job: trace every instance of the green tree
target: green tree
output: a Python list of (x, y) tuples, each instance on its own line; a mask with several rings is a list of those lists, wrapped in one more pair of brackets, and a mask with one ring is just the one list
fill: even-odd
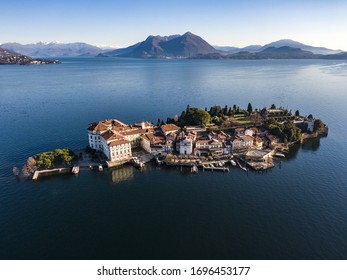
[(189, 108), (189, 110), (188, 111), (183, 119), (183, 125), (201, 125), (206, 126), (211, 121), (211, 117), (209, 113), (202, 109), (196, 108)]
[(190, 107), (189, 103), (186, 108), (186, 113), (189, 111)]
[(295, 112), (295, 116), (298, 117), (300, 116), (300, 114), (299, 110), (296, 110)]
[(253, 111), (253, 109), (251, 103), (248, 103), (247, 110), (247, 111), (250, 116)]
[(270, 108), (272, 109), (276, 109), (276, 108), (275, 104), (272, 104)]
[(223, 115), (227, 115), (228, 113), (228, 107), (226, 104), (223, 110)]
[(314, 125), (313, 130), (314, 132), (318, 132), (322, 130), (325, 127), (323, 122), (319, 119), (317, 119), (314, 121)]

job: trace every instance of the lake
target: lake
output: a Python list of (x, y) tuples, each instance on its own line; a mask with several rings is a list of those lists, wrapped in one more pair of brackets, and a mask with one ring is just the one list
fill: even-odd
[[(110, 58), (62, 58), (62, 64), (29, 66), (0, 65), (0, 126), (2, 134), (0, 142), (0, 259), (347, 259), (347, 127), (347, 63), (340, 61), (318, 60), (265, 60), (253, 61), (116, 59)], [(295, 146), (281, 165), (263, 174), (251, 172), (247, 174), (241, 170), (234, 168), (228, 173), (201, 172), (194, 175), (185, 170), (148, 165), (142, 172), (130, 166), (99, 172), (82, 170), (77, 177), (69, 174), (47, 177), (35, 182), (23, 178), (17, 179), (12, 174), (12, 166), (22, 167), (27, 157), (37, 153), (58, 148), (78, 149), (87, 146), (87, 124), (94, 121), (115, 118), (127, 123), (146, 121), (156, 122), (158, 118), (166, 119), (182, 112), (188, 104), (193, 107), (208, 108), (214, 105), (247, 107), (249, 101), (256, 109), (274, 104), (319, 118), (329, 125), (329, 137)]]

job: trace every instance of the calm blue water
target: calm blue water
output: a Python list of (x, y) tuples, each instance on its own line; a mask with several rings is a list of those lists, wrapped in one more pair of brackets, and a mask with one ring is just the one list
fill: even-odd
[[(0, 127), (2, 134), (0, 138), (0, 259), (347, 259), (347, 143), (346, 139), (347, 63), (339, 61), (305, 60), (229, 61), (189, 60), (162, 60), (78, 58), (64, 60), (62, 65), (18, 66), (0, 66)], [(256, 108), (276, 104), (321, 118), (329, 125), (329, 136), (294, 148), (281, 169), (277, 166), (266, 174), (245, 173), (235, 168), (229, 174), (205, 173), (193, 175), (185, 171), (149, 166), (141, 172), (130, 167), (102, 172), (82, 171), (78, 177), (67, 175), (50, 177), (34, 182), (22, 179), (16, 180), (11, 171), (13, 166), (21, 167), (28, 156), (59, 147), (79, 148), (87, 145), (86, 129), (89, 122), (109, 118), (116, 118), (129, 123), (145, 120), (156, 122), (157, 118), (171, 117), (185, 109), (187, 104), (203, 108), (217, 104), (247, 106), (249, 101)]]

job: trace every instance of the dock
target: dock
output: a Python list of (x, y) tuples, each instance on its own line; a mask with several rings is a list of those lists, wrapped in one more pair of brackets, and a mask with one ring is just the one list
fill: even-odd
[(55, 169), (37, 170), (35, 171), (33, 175), (32, 180), (38, 180), (39, 176), (44, 175), (58, 174), (63, 173), (69, 173), (71, 170), (71, 168), (55, 168)]
[(203, 171), (207, 170), (208, 171), (219, 171), (228, 172), (230, 171), (228, 167), (211, 167), (203, 165), (202, 164), (203, 170)]
[(35, 171), (33, 175), (32, 180), (37, 180), (40, 173), (40, 171)]

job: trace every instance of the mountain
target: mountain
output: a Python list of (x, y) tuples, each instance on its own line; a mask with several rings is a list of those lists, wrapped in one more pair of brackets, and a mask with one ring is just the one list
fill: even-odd
[(114, 57), (124, 55), (131, 52), (141, 44), (140, 42), (125, 48), (119, 48), (114, 50), (108, 51), (98, 54), (98, 56), (103, 57)]
[(103, 53), (99, 56), (110, 56), (149, 58), (163, 58), (168, 57), (185, 58), (193, 56), (199, 54), (218, 53), (219, 51), (214, 48), (204, 40), (200, 37), (189, 32), (182, 35), (160, 36), (149, 36), (146, 40), (125, 48)]
[(236, 53), (230, 54), (224, 55), (226, 54), (206, 54), (204, 55), (200, 54), (192, 58), (213, 59), (306, 59), (321, 58), (322, 55), (313, 54), (312, 52), (302, 50), (298, 48), (294, 48), (286, 46), (278, 48), (274, 47), (269, 47), (259, 52), (253, 52), (243, 51)]
[(339, 53), (327, 55), (325, 55), (321, 58), (328, 59), (347, 59), (347, 52), (341, 52)]
[(17, 43), (7, 43), (0, 45), (1, 48), (3, 48), (26, 55), (34, 57), (61, 57), (84, 56), (94, 56), (102, 52), (103, 50), (95, 46), (84, 43), (66, 43), (52, 42), (48, 43), (41, 42), (33, 44), (25, 44), (25, 45)]
[(286, 46), (282, 46), (284, 47), (269, 47), (263, 50), (256, 53), (255, 53), (257, 58), (276, 59), (302, 59), (317, 58), (321, 55), (317, 55), (309, 51), (306, 51), (299, 48), (297, 48)]
[(251, 45), (241, 48), (236, 47), (220, 46), (214, 46), (215, 49), (226, 52), (231, 53), (243, 52), (244, 51), (251, 52), (255, 52), (259, 51), (262, 47), (261, 45)]
[(324, 54), (322, 55), (330, 54), (334, 54), (342, 51), (340, 50), (332, 50), (327, 48), (321, 47), (315, 47), (307, 45), (304, 44), (293, 40), (287, 39), (283, 39), (278, 41), (277, 41), (264, 45), (261, 49), (260, 47), (259, 51), (262, 51), (270, 47), (280, 48), (285, 46), (289, 47), (302, 49), (303, 51), (307, 51), (311, 52), (315, 54)]
[(28, 56), (5, 49), (0, 47), (0, 64), (23, 64), (21, 65), (28, 64), (58, 64), (61, 62), (57, 60), (36, 59), (34, 59)]

